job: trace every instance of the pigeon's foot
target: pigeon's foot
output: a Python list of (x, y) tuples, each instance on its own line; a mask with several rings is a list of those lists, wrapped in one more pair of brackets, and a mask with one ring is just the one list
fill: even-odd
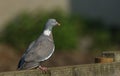
[(48, 69), (46, 68), (48, 67), (44, 67), (40, 66), (37, 68), (43, 71), (42, 72), (46, 73)]

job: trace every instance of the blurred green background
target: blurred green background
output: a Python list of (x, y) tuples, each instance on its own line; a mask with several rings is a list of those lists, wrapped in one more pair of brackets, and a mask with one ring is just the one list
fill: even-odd
[[(88, 39), (92, 39), (90, 47), (91, 48), (87, 50), (89, 51), (89, 50), (93, 51), (96, 49), (98, 49), (102, 51), (105, 50), (111, 49), (118, 46), (115, 45), (119, 45), (120, 40), (119, 31), (120, 33), (119, 27), (115, 27), (103, 24), (105, 23), (101, 21), (103, 20), (97, 19), (91, 19), (83, 18), (79, 15), (77, 16), (73, 14), (74, 15), (67, 15), (62, 12), (64, 11), (56, 10), (55, 11), (48, 13), (41, 12), (37, 12), (37, 14), (35, 14), (27, 12), (23, 12), (21, 13), (17, 16), (11, 20), (5, 25), (8, 26), (4, 29), (3, 34), (1, 37), (1, 41), (2, 43), (6, 43), (12, 46), (18, 50), (23, 50), (34, 40), (42, 33), (44, 26), (46, 22), (49, 18), (54, 18), (61, 23), (61, 26), (59, 27), (54, 28), (53, 33), (55, 37), (54, 38), (56, 46), (56, 50), (60, 51), (58, 50), (68, 51), (72, 49), (73, 50), (78, 48), (80, 43), (79, 44), (80, 39), (88, 37)], [(80, 48), (85, 48), (83, 47), (82, 47)], [(87, 43), (86, 46), (87, 48)]]
[[(112, 15), (108, 13), (109, 9), (107, 12), (104, 8), (101, 13), (101, 11), (102, 5), (96, 13), (97, 5), (95, 7), (86, 7), (90, 6), (95, 2), (88, 3), (88, 5), (87, 5), (83, 0), (83, 5), (81, 4), (82, 2), (77, 0), (71, 0), (69, 5), (70, 10), (68, 12), (68, 8), (67, 3), (69, 2), (65, 2), (61, 0), (62, 4), (67, 8), (65, 10), (61, 4), (61, 8), (57, 7), (57, 9), (56, 9), (51, 6), (52, 8), (51, 12), (49, 12), (39, 7), (33, 11), (24, 10), (23, 8), (20, 9), (23, 9), (18, 11), (20, 2), (18, 0), (18, 6), (15, 7), (17, 8), (12, 10), (18, 10), (17, 14), (16, 14), (9, 19), (3, 24), (4, 28), (0, 32), (1, 33), (0, 38), (0, 71), (8, 71), (15, 70), (17, 66), (17, 64), (20, 58), (31, 42), (37, 38), (42, 32), (45, 24), (48, 19), (50, 18), (54, 18), (62, 25), (59, 27), (55, 27), (53, 30), (53, 34), (56, 47), (56, 48), (55, 52), (51, 58), (43, 63), (43, 65), (51, 67), (59, 66), (83, 64), (94, 63), (94, 59), (96, 56), (100, 56), (101, 52), (106, 51), (116, 51), (120, 50), (119, 45), (120, 47), (120, 34), (119, 36), (120, 31), (120, 27), (116, 19), (116, 15)], [(4, 19), (7, 15), (6, 15), (0, 20)], [(37, 4), (40, 5), (45, 7), (45, 6), (41, 4)], [(8, 12), (13, 14), (15, 13), (13, 12)], [(106, 4), (103, 6), (108, 7)], [(81, 6), (86, 6), (82, 8), (83, 7), (79, 8)], [(49, 9), (49, 3), (47, 9)], [(25, 7), (30, 7), (28, 6), (22, 6)], [(108, 17), (106, 18), (101, 18), (103, 17)], [(53, 2), (57, 2), (53, 0)], [(8, 3), (10, 2), (6, 2), (4, 3)], [(6, 6), (5, 4), (6, 8), (9, 8)], [(87, 13), (89, 13), (89, 17), (88, 15)], [(29, 5), (32, 5), (32, 1), (31, 4)], [(15, 1), (11, 2), (14, 3), (14, 2)], [(34, 5), (32, 6), (37, 6), (35, 5)], [(12, 7), (13, 6), (9, 7), (12, 8)], [(31, 8), (29, 9), (34, 9), (32, 8)], [(116, 12), (115, 9), (114, 12)], [(108, 22), (105, 21), (109, 20), (108, 21)], [(90, 9), (87, 8), (92, 8)]]
[(49, 18), (53, 18), (57, 19), (57, 21), (62, 24), (61, 25), (60, 27), (56, 27), (53, 32), (55, 37), (55, 39), (56, 49), (60, 49), (58, 50), (65, 49), (72, 49), (76, 48), (78, 35), (77, 35), (79, 31), (78, 32), (77, 26), (78, 28), (77, 24), (77, 20), (76, 22), (72, 17), (68, 16), (64, 16), (61, 11), (55, 11), (51, 13), (44, 13), (38, 12), (38, 14), (31, 14), (27, 12), (22, 13), (20, 14), (12, 20), (11, 21), (7, 23), (7, 26), (1, 39), (2, 42), (4, 42), (8, 43), (13, 46), (17, 49), (19, 50), (24, 49), (34, 40), (41, 34), (39, 33), (42, 33), (44, 26), (46, 22)]

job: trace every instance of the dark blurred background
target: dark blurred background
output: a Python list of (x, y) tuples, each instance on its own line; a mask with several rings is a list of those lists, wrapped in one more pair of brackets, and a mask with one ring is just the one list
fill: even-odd
[(119, 7), (120, 1), (118, 0), (102, 0), (98, 1), (94, 0), (88, 1), (90, 0), (62, 0), (58, 1), (54, 0), (43, 0), (45, 1), (39, 0), (30, 0), (13, 0), (9, 1), (0, 1), (0, 71), (9, 71), (16, 70), (18, 62), (20, 58), (29, 44), (39, 36), (43, 29), (45, 22), (50, 18), (55, 18), (61, 25), (60, 27), (56, 27), (53, 31), (56, 48), (55, 52), (51, 58), (43, 63), (42, 65), (45, 66), (49, 67), (62, 66), (70, 65), (87, 64), (94, 63), (94, 58), (98, 56), (100, 56), (101, 52), (106, 51), (119, 51), (120, 49), (120, 20), (120, 11)]

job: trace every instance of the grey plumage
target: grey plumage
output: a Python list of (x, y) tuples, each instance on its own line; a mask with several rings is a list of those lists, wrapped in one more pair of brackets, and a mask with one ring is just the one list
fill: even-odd
[(30, 44), (28, 48), (23, 55), (20, 60), (18, 65), (18, 69), (21, 70), (26, 69), (30, 69), (35, 68), (39, 66), (41, 61), (44, 61), (48, 59), (53, 53), (55, 48), (52, 34), (52, 27), (59, 24), (58, 23), (55, 19), (49, 19), (45, 26), (45, 28), (43, 32), (38, 38), (38, 39), (34, 41)]

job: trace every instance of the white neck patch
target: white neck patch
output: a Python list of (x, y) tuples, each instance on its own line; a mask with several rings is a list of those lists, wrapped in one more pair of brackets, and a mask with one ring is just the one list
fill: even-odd
[(51, 33), (51, 31), (47, 29), (48, 30), (44, 30), (43, 34), (47, 36), (49, 36)]

